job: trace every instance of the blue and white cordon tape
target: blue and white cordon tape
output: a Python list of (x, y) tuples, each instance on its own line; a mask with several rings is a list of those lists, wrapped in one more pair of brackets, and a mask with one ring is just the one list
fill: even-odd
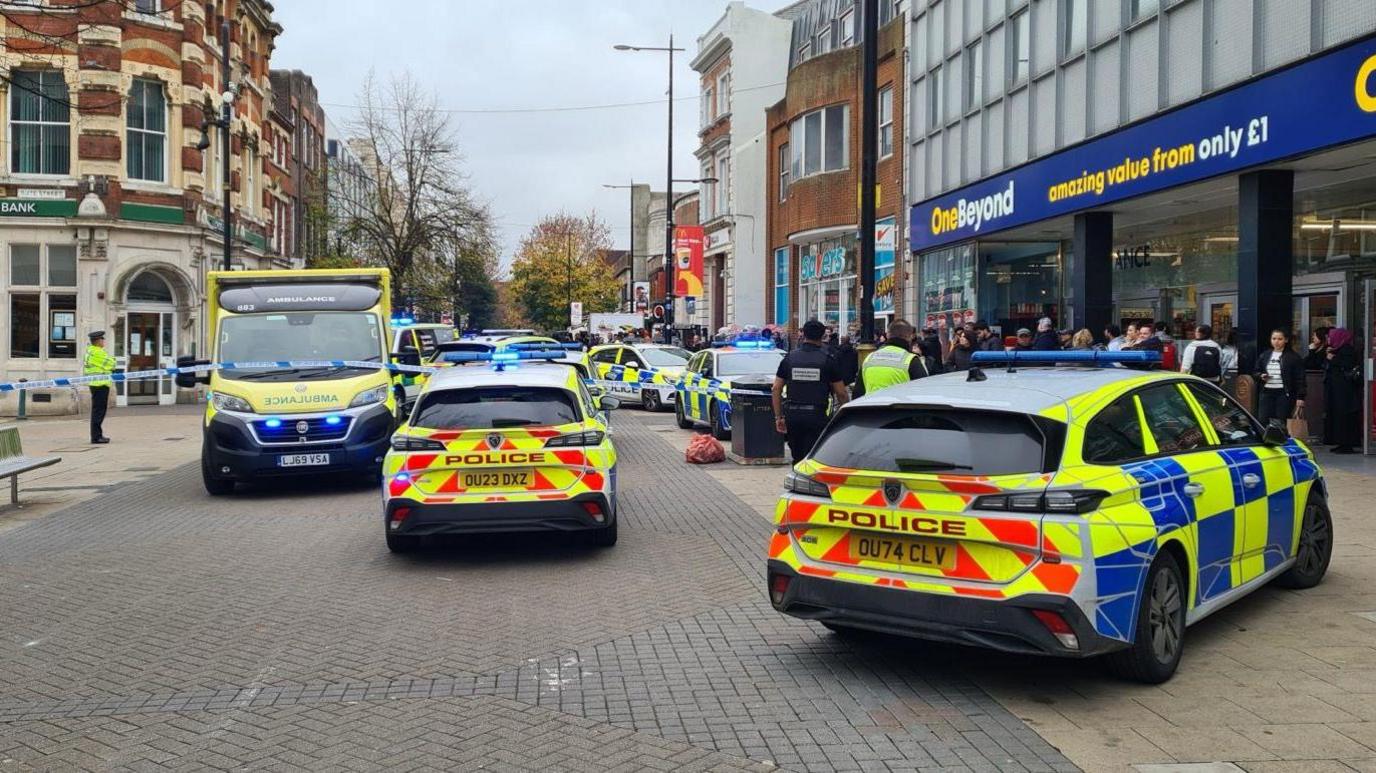
[(369, 361), (328, 360), (306, 361), (269, 361), (214, 363), (191, 366), (166, 368), (71, 377), (61, 377), (47, 380), (0, 383), (0, 393), (59, 387), (79, 386), (101, 381), (124, 382), (183, 374), (202, 373), (218, 370), (252, 369), (257, 370), (305, 368), (345, 368), (384, 369), (395, 372), (434, 373), (436, 368)]

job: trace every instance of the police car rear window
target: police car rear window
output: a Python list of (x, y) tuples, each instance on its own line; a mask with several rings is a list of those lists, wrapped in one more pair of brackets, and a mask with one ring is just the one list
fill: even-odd
[(812, 457), (821, 464), (850, 469), (918, 474), (991, 475), (1053, 472), (1058, 463), (1065, 429), (1055, 423), (1023, 414), (961, 409), (900, 407), (842, 412), (820, 440)]
[(440, 390), (423, 395), (411, 422), (414, 427), (445, 430), (480, 429), (498, 429), (529, 426), (561, 425), (582, 420), (572, 395), (563, 389), (492, 387), (483, 388)]
[(718, 355), (715, 377), (722, 378), (743, 375), (774, 375), (783, 356), (781, 352), (770, 351), (768, 352), (743, 352), (725, 353)]

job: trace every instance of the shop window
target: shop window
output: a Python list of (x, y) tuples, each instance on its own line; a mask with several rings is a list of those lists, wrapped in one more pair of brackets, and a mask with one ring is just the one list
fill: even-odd
[(775, 250), (774, 257), (774, 325), (781, 326), (788, 324), (789, 314), (789, 247), (783, 247)]
[(798, 261), (799, 269), (798, 320), (803, 321), (815, 318), (838, 330), (847, 331), (857, 319), (858, 311), (857, 289), (855, 268), (858, 251), (858, 241), (854, 234), (800, 246)]
[(962, 322), (967, 314), (973, 315), (975, 306), (975, 273), (974, 250), (967, 245), (924, 253), (920, 259), (920, 298), (923, 327), (945, 327), (950, 324)]
[(70, 170), (71, 133), (70, 128), (70, 105), (68, 91), (62, 72), (57, 70), (28, 71), (18, 70), (9, 74), (10, 92), (10, 131), (11, 139), (10, 172), (18, 174), (67, 175)]
[(147, 79), (134, 79), (131, 86), (127, 107), (126, 133), (127, 173), (130, 179), (160, 182), (166, 181), (166, 101), (163, 86), (160, 82)]
[(40, 357), (40, 295), (36, 293), (13, 293), (10, 297), (10, 313), (9, 322), (11, 327), (10, 346), (10, 357), (16, 359), (31, 359)]
[(793, 156), (791, 165), (793, 180), (818, 173), (848, 169), (848, 128), (849, 106), (837, 105), (806, 114), (795, 120), (790, 127), (790, 146)]
[(10, 246), (10, 287), (8, 314), (10, 355), (14, 358), (73, 358), (76, 354), (76, 250), (74, 245), (28, 245), (16, 244)]
[(10, 281), (11, 285), (31, 286), (40, 284), (41, 271), (40, 266), (40, 245), (11, 245), (11, 272)]
[(77, 283), (77, 258), (75, 245), (47, 245), (48, 258), (47, 273), (49, 287), (75, 287)]
[(978, 309), (989, 315), (991, 325), (997, 324), (1006, 336), (1023, 327), (1035, 330), (1039, 319), (1048, 316), (1054, 323), (1061, 322), (1060, 305), (1060, 252), (1058, 243), (1034, 242), (1012, 242), (1008, 243), (980, 243), (978, 250), (979, 266)]

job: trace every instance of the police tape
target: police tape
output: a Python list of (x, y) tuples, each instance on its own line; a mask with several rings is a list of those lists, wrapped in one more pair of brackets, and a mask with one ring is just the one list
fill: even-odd
[(118, 383), (185, 374), (197, 374), (220, 370), (262, 370), (311, 368), (324, 369), (335, 368), (384, 369), (394, 372), (431, 374), (437, 372), (438, 368), (371, 361), (329, 360), (310, 360), (306, 361), (268, 361), (209, 363), (190, 366), (56, 378), (43, 380), (0, 383), (0, 393), (86, 385), (97, 382), (113, 382)]

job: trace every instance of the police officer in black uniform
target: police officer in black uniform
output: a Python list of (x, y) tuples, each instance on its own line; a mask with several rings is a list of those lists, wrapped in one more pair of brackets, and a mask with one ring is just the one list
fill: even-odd
[[(785, 435), (793, 461), (799, 461), (811, 450), (827, 423), (828, 398), (833, 396), (838, 407), (846, 402), (848, 397), (838, 364), (827, 352), (823, 344), (825, 328), (821, 321), (811, 320), (802, 326), (803, 342), (780, 362), (772, 388), (772, 398), (776, 430)], [(787, 387), (787, 401), (782, 395)]]

